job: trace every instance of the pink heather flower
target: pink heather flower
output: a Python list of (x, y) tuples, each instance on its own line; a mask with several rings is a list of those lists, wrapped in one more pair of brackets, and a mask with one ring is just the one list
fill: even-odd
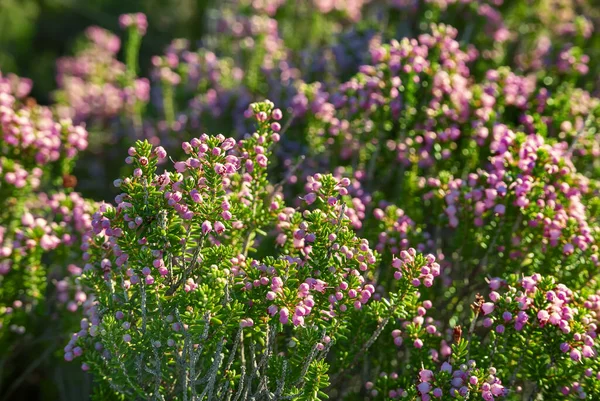
[(594, 356), (595, 354), (595, 352), (593, 348), (587, 345), (584, 345), (582, 349), (582, 353), (583, 357), (588, 358), (590, 358)]
[(493, 312), (495, 305), (491, 302), (485, 302), (481, 307), (482, 312), (483, 310), (484, 315), (487, 315)]
[(570, 353), (570, 357), (573, 361), (578, 362), (582, 361), (581, 360), (581, 353), (580, 351), (576, 349), (572, 349)]
[(496, 396), (500, 396), (504, 394), (504, 387), (501, 385), (497, 383), (493, 383), (495, 384), (492, 384), (491, 389), (492, 394)]
[(303, 326), (304, 324), (304, 317), (296, 314), (294, 314), (292, 318), (292, 321), (295, 326)]
[(190, 196), (192, 200), (196, 203), (201, 203), (202, 201), (202, 197), (200, 193), (195, 189), (191, 191), (190, 192)]
[(214, 228), (216, 233), (219, 234), (223, 233), (225, 231), (225, 227), (223, 223), (219, 221), (217, 221), (216, 223), (215, 221)]
[(233, 149), (236, 144), (236, 140), (232, 138), (226, 138), (222, 144), (220, 146), (223, 151), (227, 151), (228, 150)]
[(289, 310), (286, 308), (284, 307), (280, 309), (279, 313), (280, 317), (279, 319), (281, 324), (287, 324), (289, 321)]
[(308, 193), (304, 198), (304, 200), (308, 205), (312, 204), (316, 200), (317, 196), (316, 194), (311, 192), (312, 193)]
[(535, 280), (531, 277), (524, 277), (521, 283), (524, 289), (528, 290), (529, 291), (533, 291), (536, 286), (536, 284)]
[(218, 174), (221, 175), (225, 174), (226, 170), (225, 166), (221, 163), (216, 163), (214, 167), (214, 171)]
[(299, 287), (298, 294), (300, 297), (306, 297), (309, 293), (310, 288), (309, 284), (305, 283), (301, 283)]
[(29, 227), (34, 225), (35, 221), (35, 220), (32, 214), (28, 212), (27, 212), (23, 214), (21, 220), (22, 225)]
[(413, 344), (414, 346), (414, 347), (419, 349), (423, 347), (423, 345), (424, 345), (422, 340), (420, 339), (416, 339)]
[(185, 162), (184, 162), (178, 161), (180, 162), (175, 162), (174, 166), (177, 171), (177, 172), (182, 173), (186, 170), (187, 167)]
[(419, 372), (420, 380), (423, 382), (428, 382), (432, 380), (433, 380), (433, 372), (430, 370), (424, 369)]
[(272, 117), (273, 119), (278, 121), (282, 119), (283, 115), (281, 110), (279, 109), (274, 109), (272, 112)]
[(570, 243), (568, 243), (564, 245), (563, 249), (563, 253), (566, 255), (571, 255), (574, 251), (574, 246)]
[(166, 158), (167, 157), (167, 153), (165, 149), (161, 146), (160, 146), (155, 149), (155, 151), (157, 156), (159, 160), (162, 160)]
[(281, 278), (277, 276), (276, 276), (271, 279), (271, 284), (272, 282), (271, 288), (272, 290), (277, 292), (279, 289), (283, 287), (283, 282)]
[(318, 278), (314, 284), (314, 290), (320, 292), (324, 292), (326, 288), (327, 284), (327, 283), (319, 279)]
[(212, 224), (208, 221), (204, 221), (202, 224), (202, 231), (204, 235), (206, 235), (212, 231)]
[(421, 382), (417, 387), (417, 388), (421, 394), (425, 394), (429, 392), (431, 389), (431, 385), (427, 382)]
[(453, 371), (451, 364), (447, 362), (444, 362), (441, 367), (440, 371), (446, 372), (448, 373), (452, 373), (452, 369)]
[(193, 151), (193, 149), (192, 145), (188, 142), (183, 142), (181, 146), (182, 146), (183, 151), (187, 154), (188, 154)]
[(260, 112), (256, 114), (256, 118), (259, 122), (263, 122), (267, 120), (268, 117), (266, 113), (261, 111), (262, 112)]
[(256, 161), (258, 165), (264, 168), (265, 166), (266, 168), (268, 164), (268, 160), (267, 157), (263, 154), (259, 154), (256, 158)]

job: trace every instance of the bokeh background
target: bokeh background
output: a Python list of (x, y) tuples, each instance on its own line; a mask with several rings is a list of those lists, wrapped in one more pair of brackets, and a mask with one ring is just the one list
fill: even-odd
[(201, 40), (205, 28), (206, 12), (215, 4), (214, 0), (34, 0), (1, 0), (0, 5), (0, 64), (4, 73), (13, 72), (32, 79), (35, 83), (31, 95), (41, 103), (50, 103), (49, 94), (56, 88), (55, 71), (56, 60), (60, 57), (71, 53), (75, 44), (86, 28), (92, 25), (99, 26), (111, 31), (119, 31), (118, 16), (125, 13), (142, 12), (146, 14), (149, 22), (148, 32), (143, 41), (140, 58), (142, 71), (147, 72), (151, 56), (156, 54), (174, 38), (185, 37), (196, 43)]

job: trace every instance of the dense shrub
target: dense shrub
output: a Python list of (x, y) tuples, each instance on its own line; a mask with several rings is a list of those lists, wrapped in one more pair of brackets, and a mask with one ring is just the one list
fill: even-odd
[[(600, 193), (597, 81), (595, 14), (587, 2), (538, 3), (490, 1), (308, 1), (233, 1), (212, 10), (201, 45), (179, 38), (152, 59), (149, 77), (142, 77), (137, 54), (149, 24), (143, 14), (125, 14), (119, 19), (126, 41), (100, 27), (90, 27), (73, 55), (58, 60), (56, 102), (45, 108), (26, 98), (32, 82), (12, 75), (0, 78), (1, 167), (0, 344), (8, 350), (3, 360), (16, 359), (18, 339), (45, 342), (41, 328), (50, 323), (64, 345), (63, 358), (93, 375), (95, 399), (177, 400), (370, 399), (597, 399), (600, 395), (597, 335)], [(48, 354), (56, 351), (56, 343), (45, 343)], [(72, 192), (76, 183), (86, 196)]]

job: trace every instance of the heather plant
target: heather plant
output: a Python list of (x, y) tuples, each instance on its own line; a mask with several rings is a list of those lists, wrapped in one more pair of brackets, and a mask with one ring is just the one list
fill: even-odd
[[(0, 260), (3, 343), (38, 335), (31, 322), (57, 322), (55, 331), (74, 330), (61, 356), (94, 376), (96, 399), (182, 400), (311, 399), (481, 399), (488, 400), (595, 399), (600, 396), (597, 350), (599, 202), (600, 104), (597, 97), (595, 14), (587, 1), (291, 1), (244, 0), (220, 5), (207, 13), (207, 33), (200, 42), (178, 38), (152, 58), (149, 74), (139, 69), (137, 54), (148, 24), (143, 14), (124, 14), (118, 21), (128, 37), (121, 54), (119, 37), (96, 26), (88, 30), (82, 47), (58, 64), (56, 104), (45, 108), (25, 99), (32, 82), (11, 76), (0, 78), (1, 165)], [(93, 205), (74, 191), (73, 161), (87, 146), (87, 128), (92, 149), (74, 170), (89, 192), (107, 202)], [(102, 182), (113, 180), (114, 202)]]
[[(140, 142), (130, 149), (127, 161), (135, 167), (132, 175), (114, 183), (124, 192), (116, 197), (117, 206), (103, 205), (92, 221), (94, 234), (85, 245), (83, 280), (95, 298), (80, 326), (65, 349), (65, 360), (82, 359), (82, 368), (106, 378), (106, 384), (118, 394), (154, 399), (278, 398), (319, 399), (328, 385), (329, 362), (324, 360), (337, 341), (347, 341), (353, 326), (373, 315), (391, 317), (405, 313), (404, 297), (412, 298), (421, 282), (430, 287), (440, 270), (433, 256), (418, 255), (413, 251), (394, 261), (396, 285), (389, 287), (395, 293), (389, 302), (366, 306), (376, 289), (364, 278), (378, 260), (367, 241), (356, 236), (345, 214), (348, 179), (339, 181), (330, 175), (313, 176), (311, 191), (303, 196), (304, 206), (300, 211), (286, 206), (277, 186), (269, 186), (266, 174), (272, 147), (279, 139), (281, 111), (268, 102), (252, 104), (250, 113), (258, 123), (257, 131), (238, 142), (231, 138), (203, 136), (181, 144), (189, 159), (175, 162), (173, 170), (156, 173), (157, 162), (167, 156), (163, 148)], [(353, 364), (355, 356), (343, 349), (337, 364)], [(362, 353), (374, 342), (367, 337)], [(267, 233), (276, 229), (276, 239)]]

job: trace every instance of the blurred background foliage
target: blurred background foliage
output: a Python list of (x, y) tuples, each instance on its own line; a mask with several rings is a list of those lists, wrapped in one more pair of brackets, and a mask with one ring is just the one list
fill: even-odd
[(142, 12), (147, 15), (149, 22), (149, 30), (143, 42), (141, 51), (142, 71), (146, 71), (149, 66), (150, 58), (166, 46), (173, 38), (182, 37), (189, 38), (193, 43), (201, 39), (205, 27), (203, 23), (208, 8), (214, 4), (215, 0), (0, 0), (0, 68), (5, 72), (14, 72), (22, 76), (31, 78), (35, 83), (31, 95), (41, 103), (50, 103), (49, 95), (56, 86), (55, 75), (55, 62), (58, 57), (70, 54), (78, 38), (89, 25), (96, 25), (114, 32), (119, 32), (118, 16), (124, 13)]

